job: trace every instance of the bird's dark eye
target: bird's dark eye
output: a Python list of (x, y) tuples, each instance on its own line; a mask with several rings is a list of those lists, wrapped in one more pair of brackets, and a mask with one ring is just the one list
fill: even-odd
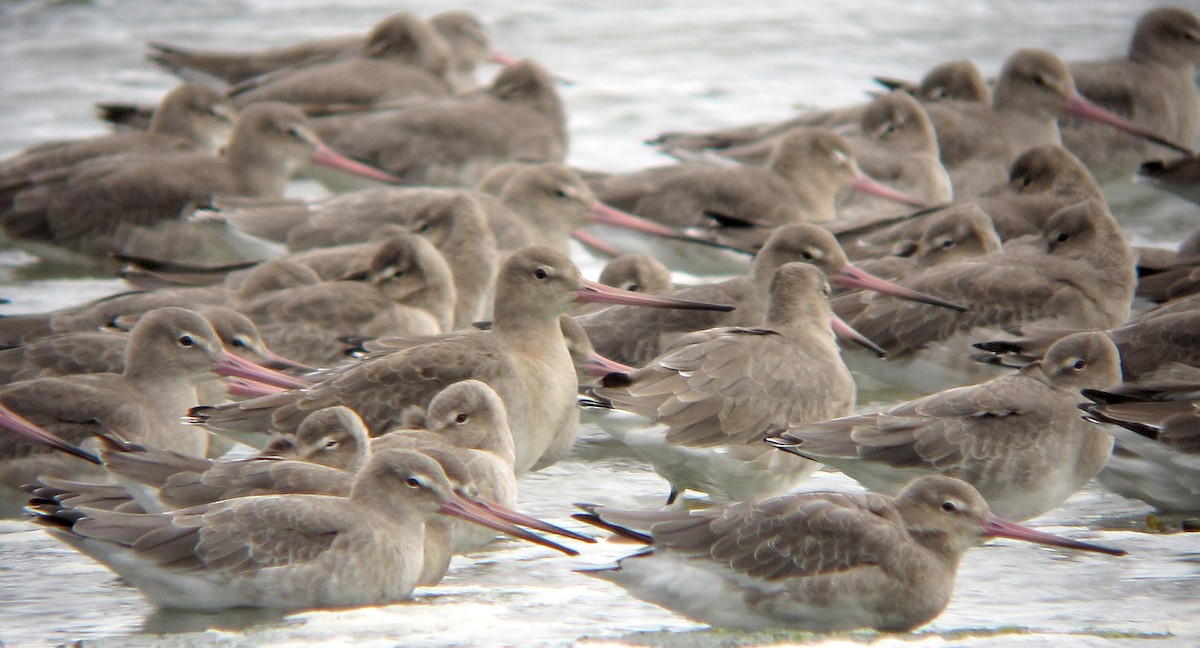
[(1081, 359), (1075, 361), (1072, 365), (1074, 369), (1078, 370), (1082, 370), (1086, 366), (1086, 362)]
[(957, 512), (957, 506), (953, 502), (947, 501), (942, 503), (941, 507), (943, 511), (950, 512)]
[(537, 279), (542, 280), (546, 279), (548, 277), (548, 273), (545, 268), (538, 267), (540, 268), (535, 269), (534, 275)]
[(1042, 76), (1036, 76), (1032, 79), (1034, 84), (1040, 86), (1045, 86), (1046, 82)]
[(635, 283), (632, 283), (626, 286), (627, 290), (635, 292), (640, 291), (641, 289), (640, 285)]
[(801, 255), (802, 258), (806, 261), (810, 261), (814, 260), (814, 256), (811, 252), (807, 251), (804, 251)]
[(288, 136), (297, 137), (295, 138), (304, 139), (299, 129), (295, 127), (290, 127), (287, 131)]
[(410, 477), (405, 480), (405, 485), (411, 488), (419, 488), (423, 486), (421, 480), (416, 477)]
[(459, 413), (455, 418), (455, 422), (461, 424), (466, 422), (470, 417), (465, 413)]
[(178, 344), (183, 347), (191, 347), (195, 342), (191, 335), (182, 335), (177, 340)]
[(955, 246), (955, 241), (952, 239), (947, 239), (942, 242), (941, 247), (944, 248), (949, 248)]
[(1070, 235), (1065, 232), (1061, 232), (1055, 239), (1057, 243), (1062, 243), (1068, 240)]
[(332, 449), (336, 448), (340, 443), (336, 440), (330, 439), (332, 440), (327, 441), (325, 445), (325, 449)]
[(558, 189), (560, 190), (556, 190), (554, 194), (556, 198), (564, 199), (568, 198), (568, 194), (564, 190)]
[(248, 348), (249, 344), (245, 340), (241, 338), (234, 338), (230, 343), (232, 347), (239, 348)]

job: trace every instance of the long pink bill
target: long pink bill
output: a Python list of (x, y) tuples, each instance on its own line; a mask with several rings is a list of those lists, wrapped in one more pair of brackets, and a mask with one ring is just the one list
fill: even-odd
[(937, 297), (916, 291), (876, 277), (862, 270), (851, 264), (847, 263), (838, 274), (833, 277), (834, 281), (840, 286), (848, 288), (861, 288), (904, 299), (937, 306), (961, 312), (966, 312), (968, 308), (942, 299)]
[(591, 205), (587, 217), (590, 222), (607, 225), (639, 232), (662, 238), (744, 253), (744, 251), (732, 247), (719, 241), (697, 237), (664, 225), (630, 214), (598, 201)]
[(984, 533), (988, 536), (1022, 540), (1052, 546), (1103, 553), (1116, 556), (1122, 556), (1127, 554), (1126, 550), (1115, 549), (1069, 539), (1039, 531), (1007, 521), (994, 515), (990, 515), (983, 523)]
[(317, 368), (307, 365), (278, 354), (268, 349), (265, 349), (258, 353), (263, 359), (263, 365), (272, 369), (296, 369), (307, 372), (317, 371)]
[(605, 242), (583, 229), (576, 229), (571, 234), (571, 236), (585, 246), (600, 253), (614, 258), (621, 255), (621, 251)]
[(225, 352), (218, 359), (215, 371), (222, 376), (233, 376), (288, 389), (295, 389), (311, 387), (311, 382), (286, 374), (266, 368), (229, 353)]
[(1129, 120), (1115, 114), (1087, 99), (1078, 92), (1067, 99), (1063, 106), (1064, 112), (1071, 115), (1103, 123), (1134, 136), (1139, 137), (1187, 155), (1193, 155), (1194, 151), (1187, 147), (1171, 141)]
[(350, 159), (334, 151), (324, 144), (318, 142), (312, 159), (313, 163), (388, 183), (401, 183), (402, 179), (376, 168)]
[(102, 465), (100, 458), (89, 452), (69, 443), (5, 407), (0, 404), (0, 426), (28, 440), (75, 456), (97, 465)]
[(280, 393), (287, 390), (284, 388), (255, 381), (231, 376), (224, 379), (230, 395), (243, 398), (252, 398)]
[(728, 312), (734, 309), (733, 305), (684, 300), (653, 295), (616, 288), (586, 279), (581, 279), (581, 285), (577, 290), (576, 295), (577, 301), (585, 303), (595, 302), (628, 305), (691, 310), (710, 310), (724, 312)]
[(855, 178), (851, 185), (854, 189), (899, 203), (920, 208), (929, 207), (928, 203), (897, 190), (889, 187), (860, 172)]
[(615, 361), (605, 357), (593, 351), (589, 356), (588, 360), (585, 366), (584, 371), (587, 375), (595, 377), (601, 377), (614, 372), (627, 373), (633, 371), (634, 368)]
[(482, 526), (556, 550), (571, 556), (578, 555), (578, 552), (529, 531), (500, 517), (482, 505), (467, 500), (456, 494), (451, 494), (450, 498), (442, 503), (439, 512), (457, 517)]
[(887, 352), (882, 348), (852, 327), (846, 322), (836, 315), (833, 315), (831, 319), (831, 327), (835, 334), (842, 339), (859, 345), (871, 351), (881, 358), (886, 357)]
[(512, 523), (546, 533), (553, 534), (585, 542), (592, 543), (596, 542), (594, 537), (569, 530), (487, 500), (480, 499), (475, 502), (480, 505), (496, 516)]

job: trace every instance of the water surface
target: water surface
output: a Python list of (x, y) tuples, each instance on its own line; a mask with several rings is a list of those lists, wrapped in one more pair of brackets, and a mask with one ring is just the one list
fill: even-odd
[[(1128, 549), (1127, 558), (1077, 554), (1003, 541), (973, 551), (964, 559), (954, 598), (946, 612), (916, 635), (891, 637), (864, 633), (832, 637), (714, 632), (571, 570), (605, 564), (633, 550), (628, 544), (600, 543), (574, 559), (511, 541), (456, 561), (446, 581), (402, 605), (292, 614), (235, 611), (209, 615), (159, 611), (111, 574), (24, 521), (0, 522), (0, 641), (5, 645), (50, 645), (79, 641), (98, 646), (354, 644), (364, 646), (639, 644), (704, 646), (791, 642), (1003, 646), (1067, 642), (1071, 645), (1194, 645), (1200, 635), (1199, 535), (1144, 533), (1146, 506), (1106, 493), (1093, 484), (1035, 526)], [(917, 78), (932, 65), (951, 58), (969, 57), (991, 74), (1016, 47), (1046, 47), (1069, 59), (1115, 55), (1124, 50), (1135, 17), (1154, 4), (1138, 0), (1066, 0), (1052, 3), (930, 0), (808, 3), (626, 0), (438, 3), (414, 0), (403, 7), (423, 15), (458, 7), (474, 10), (491, 26), (497, 47), (538, 60), (577, 84), (561, 89), (570, 114), (571, 163), (586, 168), (621, 171), (666, 162), (641, 142), (663, 130), (707, 128), (787, 117), (798, 106), (831, 106), (863, 100), (873, 74)], [(147, 0), (47, 1), (0, 2), (0, 156), (43, 140), (103, 133), (104, 127), (93, 119), (92, 102), (118, 100), (155, 101), (174, 81), (142, 60), (146, 39), (223, 49), (268, 45), (366, 29), (398, 5), (372, 0), (158, 2)], [(575, 500), (658, 507), (667, 491), (664, 481), (587, 427), (573, 457), (523, 481), (522, 507), (539, 516), (565, 521)], [(123, 289), (115, 279), (85, 276), (78, 268), (43, 263), (12, 249), (0, 251), (0, 295), (13, 300), (4, 313), (33, 312), (68, 305)], [(1174, 244), (1197, 223), (1196, 207), (1141, 186), (1112, 187), (1113, 207), (1135, 241)], [(844, 476), (822, 472), (804, 488), (857, 488)], [(859, 397), (868, 407), (881, 407), (911, 394), (871, 391)], [(581, 254), (577, 257), (590, 277), (598, 275), (599, 262)], [(297, 185), (293, 193), (320, 192), (311, 185)]]

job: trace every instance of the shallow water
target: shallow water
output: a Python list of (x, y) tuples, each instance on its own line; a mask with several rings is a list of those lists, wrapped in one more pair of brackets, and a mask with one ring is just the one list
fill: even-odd
[[(632, 550), (628, 545), (603, 542), (572, 559), (535, 547), (503, 541), (487, 552), (456, 559), (448, 579), (403, 605), (293, 614), (234, 612), (210, 615), (158, 611), (105, 570), (22, 521), (0, 522), (0, 644), (47, 645), (84, 640), (90, 645), (302, 645), (353, 642), (360, 645), (539, 645), (643, 643), (696, 646), (799, 642), (1003, 646), (1069, 641), (1071, 645), (1193, 645), (1200, 636), (1200, 535), (1144, 533), (1146, 507), (1091, 486), (1034, 525), (1130, 550), (1127, 558), (1075, 554), (1004, 541), (968, 553), (962, 566), (954, 599), (942, 616), (913, 636), (860, 634), (824, 637), (716, 632), (624, 595), (624, 591), (571, 570), (608, 563)], [(564, 0), (511, 3), (489, 0), (451, 4), (415, 1), (404, 6), (424, 16), (457, 6), (474, 10), (490, 25), (497, 47), (536, 59), (577, 84), (562, 89), (570, 114), (571, 163), (587, 168), (621, 171), (666, 161), (640, 142), (663, 130), (705, 128), (787, 117), (794, 105), (829, 106), (861, 100), (873, 75), (915, 77), (948, 58), (970, 57), (988, 74), (1017, 46), (1046, 47), (1069, 59), (1113, 55), (1123, 50), (1134, 18), (1155, 3), (1125, 0), (1071, 0), (1049, 3), (917, 0), (906, 2), (803, 3), (615, 0), (603, 3)], [(0, 156), (51, 138), (83, 136), (104, 131), (92, 117), (92, 101), (155, 100), (173, 81), (142, 60), (144, 40), (154, 39), (214, 48), (289, 43), (299, 39), (362, 30), (397, 7), (392, 2), (315, 0), (172, 3), (139, 0), (0, 2)], [(560, 522), (580, 499), (657, 507), (666, 492), (665, 482), (587, 427), (573, 457), (523, 481), (522, 508)], [(123, 289), (118, 280), (82, 276), (77, 268), (39, 262), (13, 249), (0, 251), (0, 296), (13, 300), (4, 313), (31, 312), (67, 305)], [(1196, 223), (1196, 207), (1138, 186), (1111, 187), (1112, 206), (1136, 242), (1174, 243)], [(873, 409), (910, 396), (901, 392), (863, 392), (860, 403)], [(856, 488), (850, 479), (822, 472), (804, 488)], [(579, 261), (594, 278), (599, 262), (580, 254)], [(294, 193), (319, 193), (311, 184), (297, 184)]]

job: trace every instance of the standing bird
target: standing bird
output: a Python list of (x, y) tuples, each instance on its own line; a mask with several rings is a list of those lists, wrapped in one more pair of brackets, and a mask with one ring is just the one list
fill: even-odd
[[(1191, 147), (1200, 133), (1200, 98), (1197, 94), (1194, 78), (1200, 59), (1200, 19), (1193, 12), (1177, 7), (1160, 7), (1146, 12), (1136, 24), (1126, 57), (1108, 60), (1071, 62), (1069, 68), (1080, 94), (1112, 112), (1126, 118), (1171, 141)], [(1063, 144), (1083, 161), (1100, 182), (1129, 181), (1144, 161), (1162, 158), (1168, 149), (1084, 121), (1062, 118), (1060, 122)]]
[(784, 450), (837, 468), (874, 491), (895, 494), (916, 475), (941, 474), (964, 480), (976, 488), (999, 515), (1016, 521), (1032, 518), (1058, 506), (1099, 472), (1112, 452), (1112, 439), (1100, 427), (1081, 419), (1077, 407), (1082, 389), (1104, 389), (1120, 381), (1120, 362), (1116, 347), (1103, 332), (1082, 332), (1064, 338), (1052, 345), (1045, 358), (1015, 373), (980, 384), (947, 390), (872, 413), (795, 426), (771, 437), (768, 442)]
[(752, 261), (749, 274), (714, 283), (680, 287), (661, 294), (677, 298), (730, 303), (737, 307), (731, 312), (700, 312), (678, 313), (614, 306), (578, 317), (597, 351), (604, 356), (631, 366), (645, 365), (675, 339), (692, 332), (715, 327), (730, 326), (754, 327), (759, 325), (766, 313), (769, 282), (776, 269), (791, 261), (807, 262), (821, 269), (832, 282), (842, 288), (861, 288), (946, 308), (961, 308), (949, 302), (899, 288), (894, 284), (878, 280), (849, 263), (833, 235), (816, 224), (801, 223), (776, 227)]
[(816, 462), (781, 460), (762, 441), (768, 430), (852, 413), (856, 398), (856, 384), (841, 358), (831, 326), (833, 316), (828, 304), (829, 288), (823, 272), (810, 264), (791, 262), (780, 267), (771, 276), (766, 316), (758, 328), (728, 327), (701, 330), (679, 338), (641, 368), (604, 377), (593, 392), (616, 407), (647, 419), (644, 425), (633, 429), (599, 420), (600, 425), (648, 461), (672, 484), (668, 505), (687, 489), (708, 492), (719, 498), (740, 500), (783, 492), (819, 468)]
[(646, 549), (621, 559), (615, 567), (587, 570), (582, 573), (617, 584), (639, 598), (718, 627), (749, 630), (792, 628), (818, 632), (871, 628), (887, 632), (906, 632), (933, 620), (949, 604), (960, 559), (971, 548), (997, 536), (1120, 556), (1126, 552), (1050, 535), (1008, 522), (991, 513), (986, 502), (970, 485), (951, 477), (929, 476), (914, 480), (896, 496), (823, 492), (797, 493), (694, 511), (624, 511), (588, 505), (574, 517), (647, 545)]

